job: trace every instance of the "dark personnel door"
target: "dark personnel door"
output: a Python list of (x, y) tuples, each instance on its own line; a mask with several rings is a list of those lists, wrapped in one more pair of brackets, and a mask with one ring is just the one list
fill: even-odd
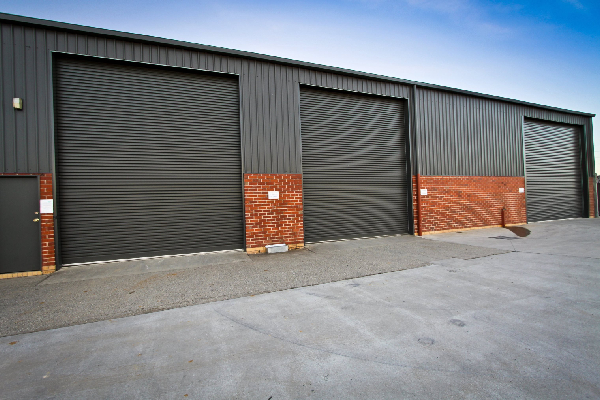
[(0, 177), (0, 273), (8, 273), (40, 270), (41, 262), (41, 252), (39, 212), (39, 190), (37, 177)]

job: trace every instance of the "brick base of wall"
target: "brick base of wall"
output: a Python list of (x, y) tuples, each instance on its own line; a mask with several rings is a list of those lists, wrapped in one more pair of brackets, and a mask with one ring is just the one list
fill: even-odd
[(588, 178), (589, 182), (588, 188), (589, 192), (589, 215), (590, 219), (595, 217), (596, 203), (595, 192), (596, 186), (594, 177), (590, 177)]
[[(56, 269), (55, 246), (55, 241), (54, 234), (55, 230), (54, 223), (54, 214), (41, 214), (41, 232), (42, 254), (42, 274), (48, 274), (54, 272)], [(47, 173), (40, 176), (40, 200), (53, 199), (52, 178), (52, 174)]]
[[(302, 179), (302, 174), (244, 174), (244, 190), (246, 237), (246, 246), (248, 254), (266, 252), (265, 246), (272, 244), (287, 244), (290, 250), (304, 246)], [(279, 191), (279, 199), (268, 199), (268, 191)]]
[[(54, 214), (40, 214), (41, 232), (42, 260), (41, 271), (32, 271), (4, 274), (0, 275), (0, 279), (29, 276), (33, 276), (41, 274), (48, 274), (56, 271), (54, 229)], [(0, 174), (0, 176), (40, 176), (40, 200), (47, 199), (53, 199), (52, 180), (52, 173), (34, 174), (6, 173), (8, 174)]]
[[(421, 226), (423, 234), (445, 231), (455, 231), (485, 227), (502, 226), (502, 209), (506, 208), (504, 224), (509, 225), (526, 224), (526, 200), (525, 193), (519, 193), (519, 188), (524, 188), (525, 182), (524, 177), (491, 177), (469, 176), (420, 176), (419, 189), (427, 189), (427, 195), (420, 195)], [(417, 178), (413, 177), (413, 201), (415, 220), (415, 233), (418, 230)]]
[(36, 276), (42, 275), (42, 271), (25, 271), (27, 272), (10, 273), (0, 274), (0, 280), (5, 279), (21, 277), (25, 277)]
[[(256, 247), (252, 248), (247, 248), (247, 253), (250, 254), (254, 254), (267, 253), (267, 248), (265, 247)], [(304, 246), (303, 242), (302, 244), (289, 244), (288, 246), (288, 250), (295, 250), (300, 249), (304, 247)]]

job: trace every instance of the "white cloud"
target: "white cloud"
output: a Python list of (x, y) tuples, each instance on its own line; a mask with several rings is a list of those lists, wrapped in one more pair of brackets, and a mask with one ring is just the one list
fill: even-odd
[(562, 0), (566, 3), (570, 4), (576, 8), (579, 9), (583, 9), (585, 8), (583, 4), (578, 0)]

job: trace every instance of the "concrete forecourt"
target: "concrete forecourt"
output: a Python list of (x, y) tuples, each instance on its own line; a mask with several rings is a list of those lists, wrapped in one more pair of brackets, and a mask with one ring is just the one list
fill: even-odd
[(494, 228), (415, 237), (403, 236), (310, 245), (305, 249), (283, 254), (250, 256), (232, 253), (196, 260), (177, 258), (137, 264), (66, 268), (51, 276), (13, 279), (1, 282), (0, 399), (78, 398), (267, 398), (600, 398), (600, 238), (600, 221), (594, 218), (526, 224), (523, 231)]

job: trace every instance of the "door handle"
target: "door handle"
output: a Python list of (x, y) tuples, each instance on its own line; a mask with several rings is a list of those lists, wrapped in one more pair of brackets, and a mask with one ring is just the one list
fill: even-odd
[(32, 220), (34, 221), (32, 222), (37, 222), (41, 219), (37, 218)]

